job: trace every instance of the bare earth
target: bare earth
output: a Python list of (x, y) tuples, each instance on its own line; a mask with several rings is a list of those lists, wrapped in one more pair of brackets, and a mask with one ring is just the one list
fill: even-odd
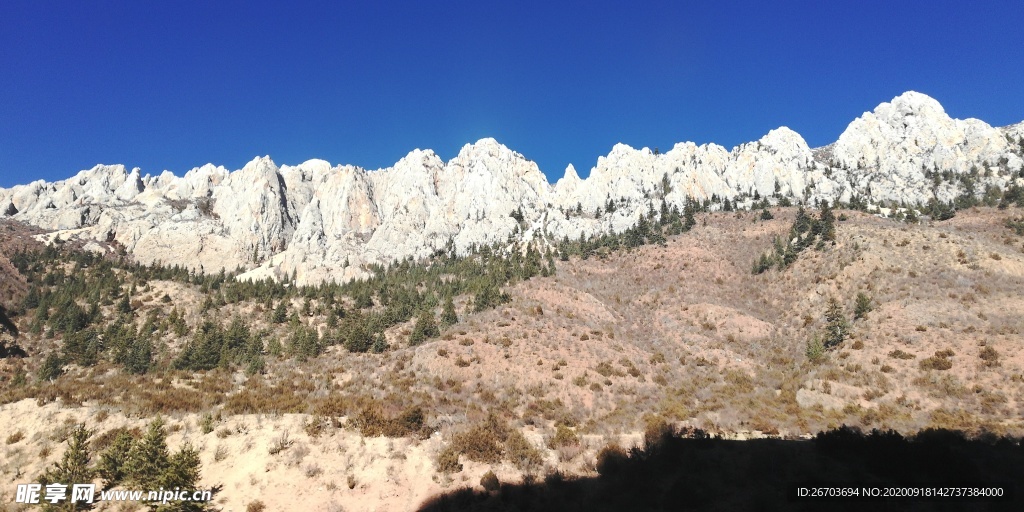
[[(464, 313), (465, 298), (455, 301), (461, 321), (436, 339), (414, 348), (403, 345), (411, 325), (395, 327), (387, 336), (397, 349), (382, 355), (349, 353), (338, 346), (304, 365), (291, 360), (271, 361), (266, 376), (249, 378), (240, 372), (200, 376), (170, 374), (171, 386), (188, 395), (188, 404), (161, 403), (145, 377), (127, 377), (107, 368), (73, 369), (56, 383), (50, 399), (10, 395), (0, 407), (0, 441), (21, 430), (25, 439), (0, 446), (0, 510), (12, 503), (15, 484), (28, 481), (59, 458), (64, 448), (58, 438), (69, 422), (83, 422), (98, 435), (117, 427), (143, 427), (156, 412), (165, 415), (172, 450), (187, 440), (202, 450), (204, 484), (224, 486), (216, 500), (226, 510), (243, 510), (256, 499), (272, 510), (414, 510), (430, 496), (461, 486), (479, 486), (482, 474), (492, 469), (503, 482), (557, 470), (570, 474), (593, 475), (595, 452), (612, 441), (627, 446), (640, 442), (645, 420), (656, 417), (733, 437), (772, 435), (798, 437), (843, 424), (912, 432), (931, 426), (1024, 436), (1024, 240), (1002, 224), (1018, 210), (979, 209), (961, 212), (948, 221), (911, 226), (858, 212), (840, 211), (849, 218), (837, 224), (838, 243), (821, 251), (807, 249), (790, 269), (752, 275), (751, 262), (791, 225), (795, 209), (774, 209), (775, 220), (759, 221), (756, 212), (700, 214), (693, 232), (670, 238), (666, 247), (652, 246), (558, 264), (557, 276), (530, 279), (509, 289), (513, 301), (493, 311)], [(317, 433), (306, 426), (325, 417), (316, 410), (232, 414), (232, 397), (257, 384), (275, 387), (270, 401), (314, 404), (335, 397), (347, 403), (379, 402), (394, 410), (420, 404), (434, 433), (425, 439), (362, 437), (346, 413)], [(452, 475), (436, 472), (435, 459), (456, 433), (484, 420), (489, 413), (499, 414), (543, 452), (543, 466), (524, 470), (508, 462), (485, 464), (462, 458), (463, 470)], [(815, 364), (805, 356), (806, 341), (823, 332), (825, 304), (831, 296), (840, 301), (851, 322), (851, 337)], [(156, 281), (142, 298), (145, 308), (157, 308), (166, 292), (194, 325), (202, 295), (190, 285)], [(548, 448), (557, 424), (567, 425), (583, 439), (579, 447)], [(267, 316), (258, 303), (226, 306), (217, 316)], [(857, 292), (871, 296), (873, 309), (864, 319), (852, 320)], [(59, 341), (24, 337), (19, 342), (32, 354), (57, 346)], [(209, 434), (200, 429), (201, 417), (209, 411), (220, 417)], [(950, 369), (934, 369), (922, 360), (948, 357)], [(269, 448), (286, 436), (289, 446), (273, 455)], [(17, 362), (2, 360), (0, 370), (10, 371)], [(133, 509), (121, 504), (100, 509)]]

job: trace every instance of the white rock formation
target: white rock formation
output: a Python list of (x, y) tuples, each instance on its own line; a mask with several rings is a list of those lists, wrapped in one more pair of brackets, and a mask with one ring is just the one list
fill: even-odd
[[(268, 157), (257, 158), (235, 172), (207, 164), (178, 177), (169, 172), (142, 178), (138, 169), (100, 165), (57, 183), (39, 181), (0, 190), (0, 214), (51, 230), (103, 241), (117, 241), (139, 261), (176, 264), (205, 271), (245, 269), (244, 278), (282, 278), (296, 275), (300, 283), (365, 276), (367, 264), (427, 256), (452, 244), (460, 254), (484, 244), (503, 243), (511, 238), (553, 240), (627, 229), (660, 201), (681, 209), (687, 200), (729, 199), (747, 205), (755, 197), (801, 201), (863, 199), (877, 203), (924, 203), (933, 197), (947, 202), (964, 192), (961, 176), (971, 176), (977, 196), (990, 187), (1024, 183), (1024, 123), (996, 129), (976, 119), (952, 120), (933, 98), (910, 91), (855, 119), (834, 144), (812, 150), (798, 133), (782, 126), (758, 140), (729, 149), (713, 144), (681, 143), (662, 154), (617, 143), (582, 180), (571, 164), (552, 187), (536, 164), (490, 138), (467, 145), (448, 163), (429, 150), (415, 150), (389, 168), (372, 171), (313, 159), (296, 166), (278, 166)], [(512, 217), (512, 212), (522, 213), (522, 223)]]

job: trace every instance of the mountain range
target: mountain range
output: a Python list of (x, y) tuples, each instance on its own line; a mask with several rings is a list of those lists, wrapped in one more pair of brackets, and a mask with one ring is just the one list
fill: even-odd
[(800, 135), (784, 126), (730, 150), (715, 144), (680, 143), (665, 152), (616, 144), (582, 180), (571, 164), (553, 186), (534, 162), (489, 137), (465, 146), (447, 163), (431, 150), (416, 149), (390, 167), (375, 171), (313, 159), (295, 166), (277, 165), (269, 156), (257, 157), (235, 172), (208, 163), (180, 177), (166, 171), (155, 177), (121, 165), (98, 165), (59, 182), (37, 181), (0, 190), (0, 215), (50, 231), (45, 240), (78, 238), (94, 251), (119, 246), (141, 262), (183, 266), (206, 272), (243, 269), (242, 278), (294, 279), (301, 284), (366, 276), (370, 264), (384, 264), (407, 257), (422, 258), (448, 247), (463, 255), (482, 245), (530, 240), (551, 241), (625, 230), (662, 204), (682, 208), (689, 200), (705, 202), (714, 210), (726, 202), (748, 207), (758, 200), (776, 204), (781, 200), (813, 205), (821, 201), (860, 202), (879, 207), (923, 204), (933, 200), (949, 202), (964, 194), (982, 196), (989, 188), (1024, 185), (1024, 122), (997, 128), (977, 119), (953, 120), (933, 97), (909, 91), (853, 120), (834, 144), (812, 150)]

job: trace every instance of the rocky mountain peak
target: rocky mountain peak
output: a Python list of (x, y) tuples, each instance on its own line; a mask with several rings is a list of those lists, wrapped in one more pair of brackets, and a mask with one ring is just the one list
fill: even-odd
[(365, 265), (428, 255), (453, 241), (457, 251), (516, 238), (550, 240), (624, 230), (662, 202), (681, 209), (688, 201), (725, 200), (748, 206), (756, 196), (814, 204), (815, 200), (847, 201), (856, 196), (872, 202), (925, 203), (933, 197), (947, 202), (965, 192), (959, 181), (946, 178), (971, 172), (976, 195), (991, 186), (1022, 184), (1024, 123), (996, 129), (977, 119), (952, 120), (936, 100), (911, 90), (853, 120), (835, 143), (812, 151), (801, 135), (786, 127), (775, 128), (756, 141), (728, 149), (716, 144), (679, 143), (661, 155), (620, 143), (598, 159), (585, 180), (571, 164), (553, 187), (535, 163), (490, 137), (466, 145), (447, 163), (431, 150), (413, 150), (392, 166), (375, 171), (313, 159), (294, 166), (279, 166), (268, 156), (257, 157), (235, 172), (209, 163), (178, 177), (168, 171), (152, 178), (120, 165), (98, 165), (57, 183), (37, 182), (0, 190), (0, 214), (51, 230), (75, 230), (77, 236), (105, 240), (112, 236), (140, 260), (178, 264), (206, 271), (244, 267), (252, 278), (296, 276), (302, 283), (365, 276)]

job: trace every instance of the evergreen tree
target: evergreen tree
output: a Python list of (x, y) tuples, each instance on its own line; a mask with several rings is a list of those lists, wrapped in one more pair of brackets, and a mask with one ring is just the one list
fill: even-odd
[(366, 329), (362, 321), (357, 320), (347, 322), (344, 345), (349, 352), (364, 353), (370, 349), (374, 340), (372, 339), (371, 335)]
[(916, 209), (911, 207), (907, 209), (906, 215), (904, 220), (908, 223), (913, 224), (917, 224), (920, 220), (918, 215)]
[(383, 332), (379, 332), (374, 336), (374, 340), (371, 349), (373, 353), (381, 353), (385, 352), (389, 348), (385, 336)]
[(57, 379), (64, 373), (63, 364), (60, 357), (55, 353), (50, 353), (45, 360), (39, 371), (38, 376), (40, 381), (51, 381)]
[(201, 474), (200, 468), (201, 464), (197, 450), (187, 442), (181, 449), (170, 457), (169, 464), (159, 477), (159, 486), (168, 489), (195, 489), (199, 481)]
[[(91, 458), (89, 442), (92, 432), (85, 428), (84, 424), (78, 424), (72, 431), (68, 439), (68, 447), (61, 460), (45, 471), (40, 480), (43, 485), (54, 484), (63, 484), (68, 486), (69, 494), (73, 484), (87, 484), (92, 483), (95, 472), (90, 466)], [(92, 504), (79, 501), (73, 502), (69, 499), (55, 506), (47, 504), (46, 509), (75, 511), (80, 510), (88, 510), (92, 508)]]
[(496, 307), (501, 304), (508, 302), (510, 298), (507, 294), (500, 292), (497, 286), (492, 283), (486, 283), (482, 289), (475, 294), (473, 303), (475, 313)]
[(152, 356), (153, 348), (149, 336), (146, 336), (131, 346), (125, 365), (125, 369), (131, 373), (141, 375), (147, 373), (152, 365)]
[(288, 310), (286, 300), (282, 299), (278, 304), (274, 310), (272, 316), (271, 321), (276, 324), (282, 324), (287, 320), (288, 316)]
[(62, 348), (64, 360), (86, 367), (95, 365), (98, 361), (100, 349), (100, 341), (99, 336), (95, 329), (90, 328), (81, 331), (65, 335)]
[(696, 224), (694, 216), (695, 211), (695, 207), (691, 201), (687, 201), (686, 205), (684, 207), (684, 212), (682, 230), (686, 232), (690, 231)]
[(265, 373), (266, 363), (263, 355), (260, 353), (251, 356), (247, 359), (245, 373), (250, 376)]
[(119, 313), (124, 314), (128, 314), (132, 312), (132, 306), (131, 308), (130, 298), (128, 294), (124, 294), (119, 302), (118, 302), (116, 310)]
[[(448, 296), (444, 304), (440, 321), (441, 327), (448, 327), (457, 323), (458, 319), (451, 296)], [(550, 258), (550, 253), (548, 257)]]
[(831, 207), (828, 201), (823, 201), (820, 207), (820, 235), (822, 240), (828, 242), (835, 242), (836, 238), (835, 225), (835, 217)]
[(854, 316), (855, 319), (863, 319), (873, 308), (871, 302), (871, 298), (862, 292), (857, 293)]
[(134, 442), (122, 467), (126, 483), (131, 487), (138, 489), (159, 489), (161, 482), (161, 475), (170, 465), (170, 455), (166, 443), (166, 435), (162, 418), (157, 417), (149, 425), (143, 437)]
[(439, 331), (435, 321), (433, 312), (426, 309), (421, 309), (410, 335), (410, 345), (417, 345), (429, 338), (439, 336)]
[(840, 303), (834, 298), (829, 298), (825, 315), (826, 325), (826, 331), (824, 339), (824, 348), (829, 349), (835, 347), (842, 343), (849, 334), (849, 324), (844, 314)]
[(791, 239), (810, 231), (813, 221), (807, 214), (803, 206), (799, 206), (797, 212), (791, 231)]
[(304, 326), (300, 324), (295, 327), (289, 340), (289, 352), (301, 361), (304, 361), (311, 357), (315, 357), (321, 353), (322, 348), (320, 342), (319, 335), (316, 329)]
[(114, 486), (121, 482), (126, 476), (125, 470), (128, 460), (128, 456), (135, 440), (133, 436), (126, 431), (122, 431), (117, 434), (112, 443), (100, 456), (97, 468), (97, 473), (104, 481), (105, 488), (109, 488)]
[[(179, 489), (187, 491), (196, 491), (201, 473), (201, 462), (195, 449), (187, 443), (175, 454), (170, 454), (166, 444), (166, 435), (163, 428), (163, 421), (158, 417), (152, 421), (143, 437), (134, 442), (122, 467), (125, 483), (130, 487), (138, 489)], [(152, 510), (200, 511), (209, 509), (209, 505), (201, 502), (191, 502), (181, 501), (169, 505), (151, 501), (148, 505)]]

